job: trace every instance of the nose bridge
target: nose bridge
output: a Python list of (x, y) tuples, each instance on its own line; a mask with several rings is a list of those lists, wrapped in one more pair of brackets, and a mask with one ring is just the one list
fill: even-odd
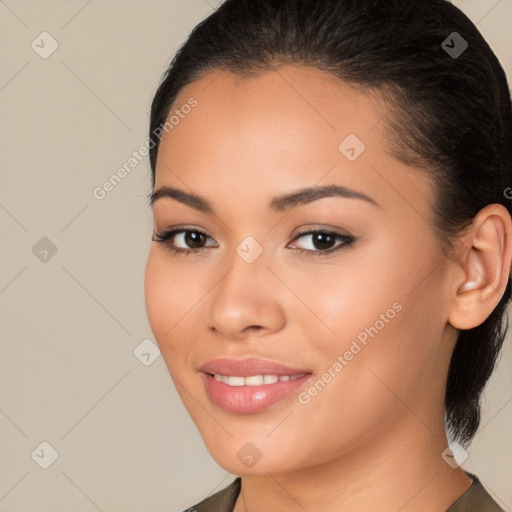
[(210, 313), (210, 326), (226, 337), (237, 338), (243, 336), (243, 331), (248, 327), (259, 327), (265, 330), (278, 330), (284, 321), (284, 312), (277, 296), (269, 292), (271, 284), (270, 280), (274, 277), (267, 267), (268, 260), (262, 246), (253, 237), (248, 236), (237, 247), (229, 262), (229, 268), (214, 289), (209, 303)]
[(262, 240), (261, 244), (253, 235), (247, 235), (242, 240), (233, 250), (228, 262), (229, 270), (222, 281), (219, 285), (226, 294), (230, 295), (243, 297), (247, 295), (252, 296), (256, 298), (261, 290), (259, 288), (269, 277), (269, 272), (267, 268), (269, 254), (264, 249)]

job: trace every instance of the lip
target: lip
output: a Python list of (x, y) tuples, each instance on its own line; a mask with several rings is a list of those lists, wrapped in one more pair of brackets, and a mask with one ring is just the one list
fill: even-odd
[(199, 371), (209, 374), (220, 374), (225, 375), (247, 377), (253, 375), (262, 375), (266, 374), (283, 375), (295, 375), (303, 373), (312, 373), (306, 369), (292, 368), (273, 361), (257, 358), (234, 359), (224, 358), (216, 358), (208, 361), (200, 367)]
[[(248, 414), (260, 412), (274, 404), (288, 398), (296, 392), (305, 382), (311, 378), (312, 373), (306, 369), (293, 368), (268, 360), (253, 358), (248, 358), (239, 360), (220, 358), (211, 360), (202, 365), (200, 369), (207, 396), (213, 404), (227, 411), (240, 414)], [(216, 380), (213, 375), (217, 374), (244, 377), (255, 375), (296, 375), (304, 373), (302, 377), (292, 380), (254, 386), (232, 386)]]

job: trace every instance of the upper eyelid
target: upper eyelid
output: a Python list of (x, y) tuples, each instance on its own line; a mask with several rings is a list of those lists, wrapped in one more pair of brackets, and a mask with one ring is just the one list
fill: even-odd
[[(294, 234), (294, 239), (300, 236), (320, 232), (324, 232), (341, 236), (351, 237), (352, 235), (348, 233), (339, 233), (335, 230), (340, 228), (320, 227), (308, 227), (303, 229), (304, 230)], [(175, 235), (179, 233), (188, 231), (193, 232), (198, 232), (208, 237), (209, 238), (214, 239), (207, 232), (200, 228), (190, 227), (184, 227), (178, 226), (161, 230), (157, 233), (157, 230), (153, 230), (155, 234), (159, 234), (164, 235), (168, 233), (171, 233)]]

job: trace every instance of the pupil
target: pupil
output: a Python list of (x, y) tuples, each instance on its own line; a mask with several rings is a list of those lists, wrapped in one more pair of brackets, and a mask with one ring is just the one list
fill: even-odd
[[(187, 232), (185, 235), (185, 240), (186, 244), (190, 247), (195, 248), (201, 247), (201, 242), (205, 241), (200, 239), (205, 237), (202, 233), (196, 232), (190, 231), (192, 232)], [(198, 247), (194, 247), (194, 243), (198, 245)]]
[(333, 241), (333, 237), (331, 234), (323, 233), (318, 233), (316, 234), (315, 234), (313, 239), (315, 248), (322, 250), (323, 249), (327, 249), (331, 248), (331, 245)]

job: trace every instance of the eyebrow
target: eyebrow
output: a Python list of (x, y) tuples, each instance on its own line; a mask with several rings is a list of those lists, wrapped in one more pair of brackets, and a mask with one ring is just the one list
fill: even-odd
[[(309, 187), (305, 188), (273, 198), (269, 204), (269, 208), (277, 212), (288, 210), (307, 204), (326, 197), (341, 197), (351, 199), (359, 199), (370, 203), (376, 206), (380, 206), (374, 199), (364, 193), (347, 187), (336, 185), (324, 185), (326, 186)], [(210, 202), (204, 198), (195, 194), (186, 192), (176, 188), (167, 186), (163, 186), (149, 195), (149, 203), (151, 207), (158, 199), (165, 198), (172, 198), (201, 212), (213, 214), (214, 210)]]

